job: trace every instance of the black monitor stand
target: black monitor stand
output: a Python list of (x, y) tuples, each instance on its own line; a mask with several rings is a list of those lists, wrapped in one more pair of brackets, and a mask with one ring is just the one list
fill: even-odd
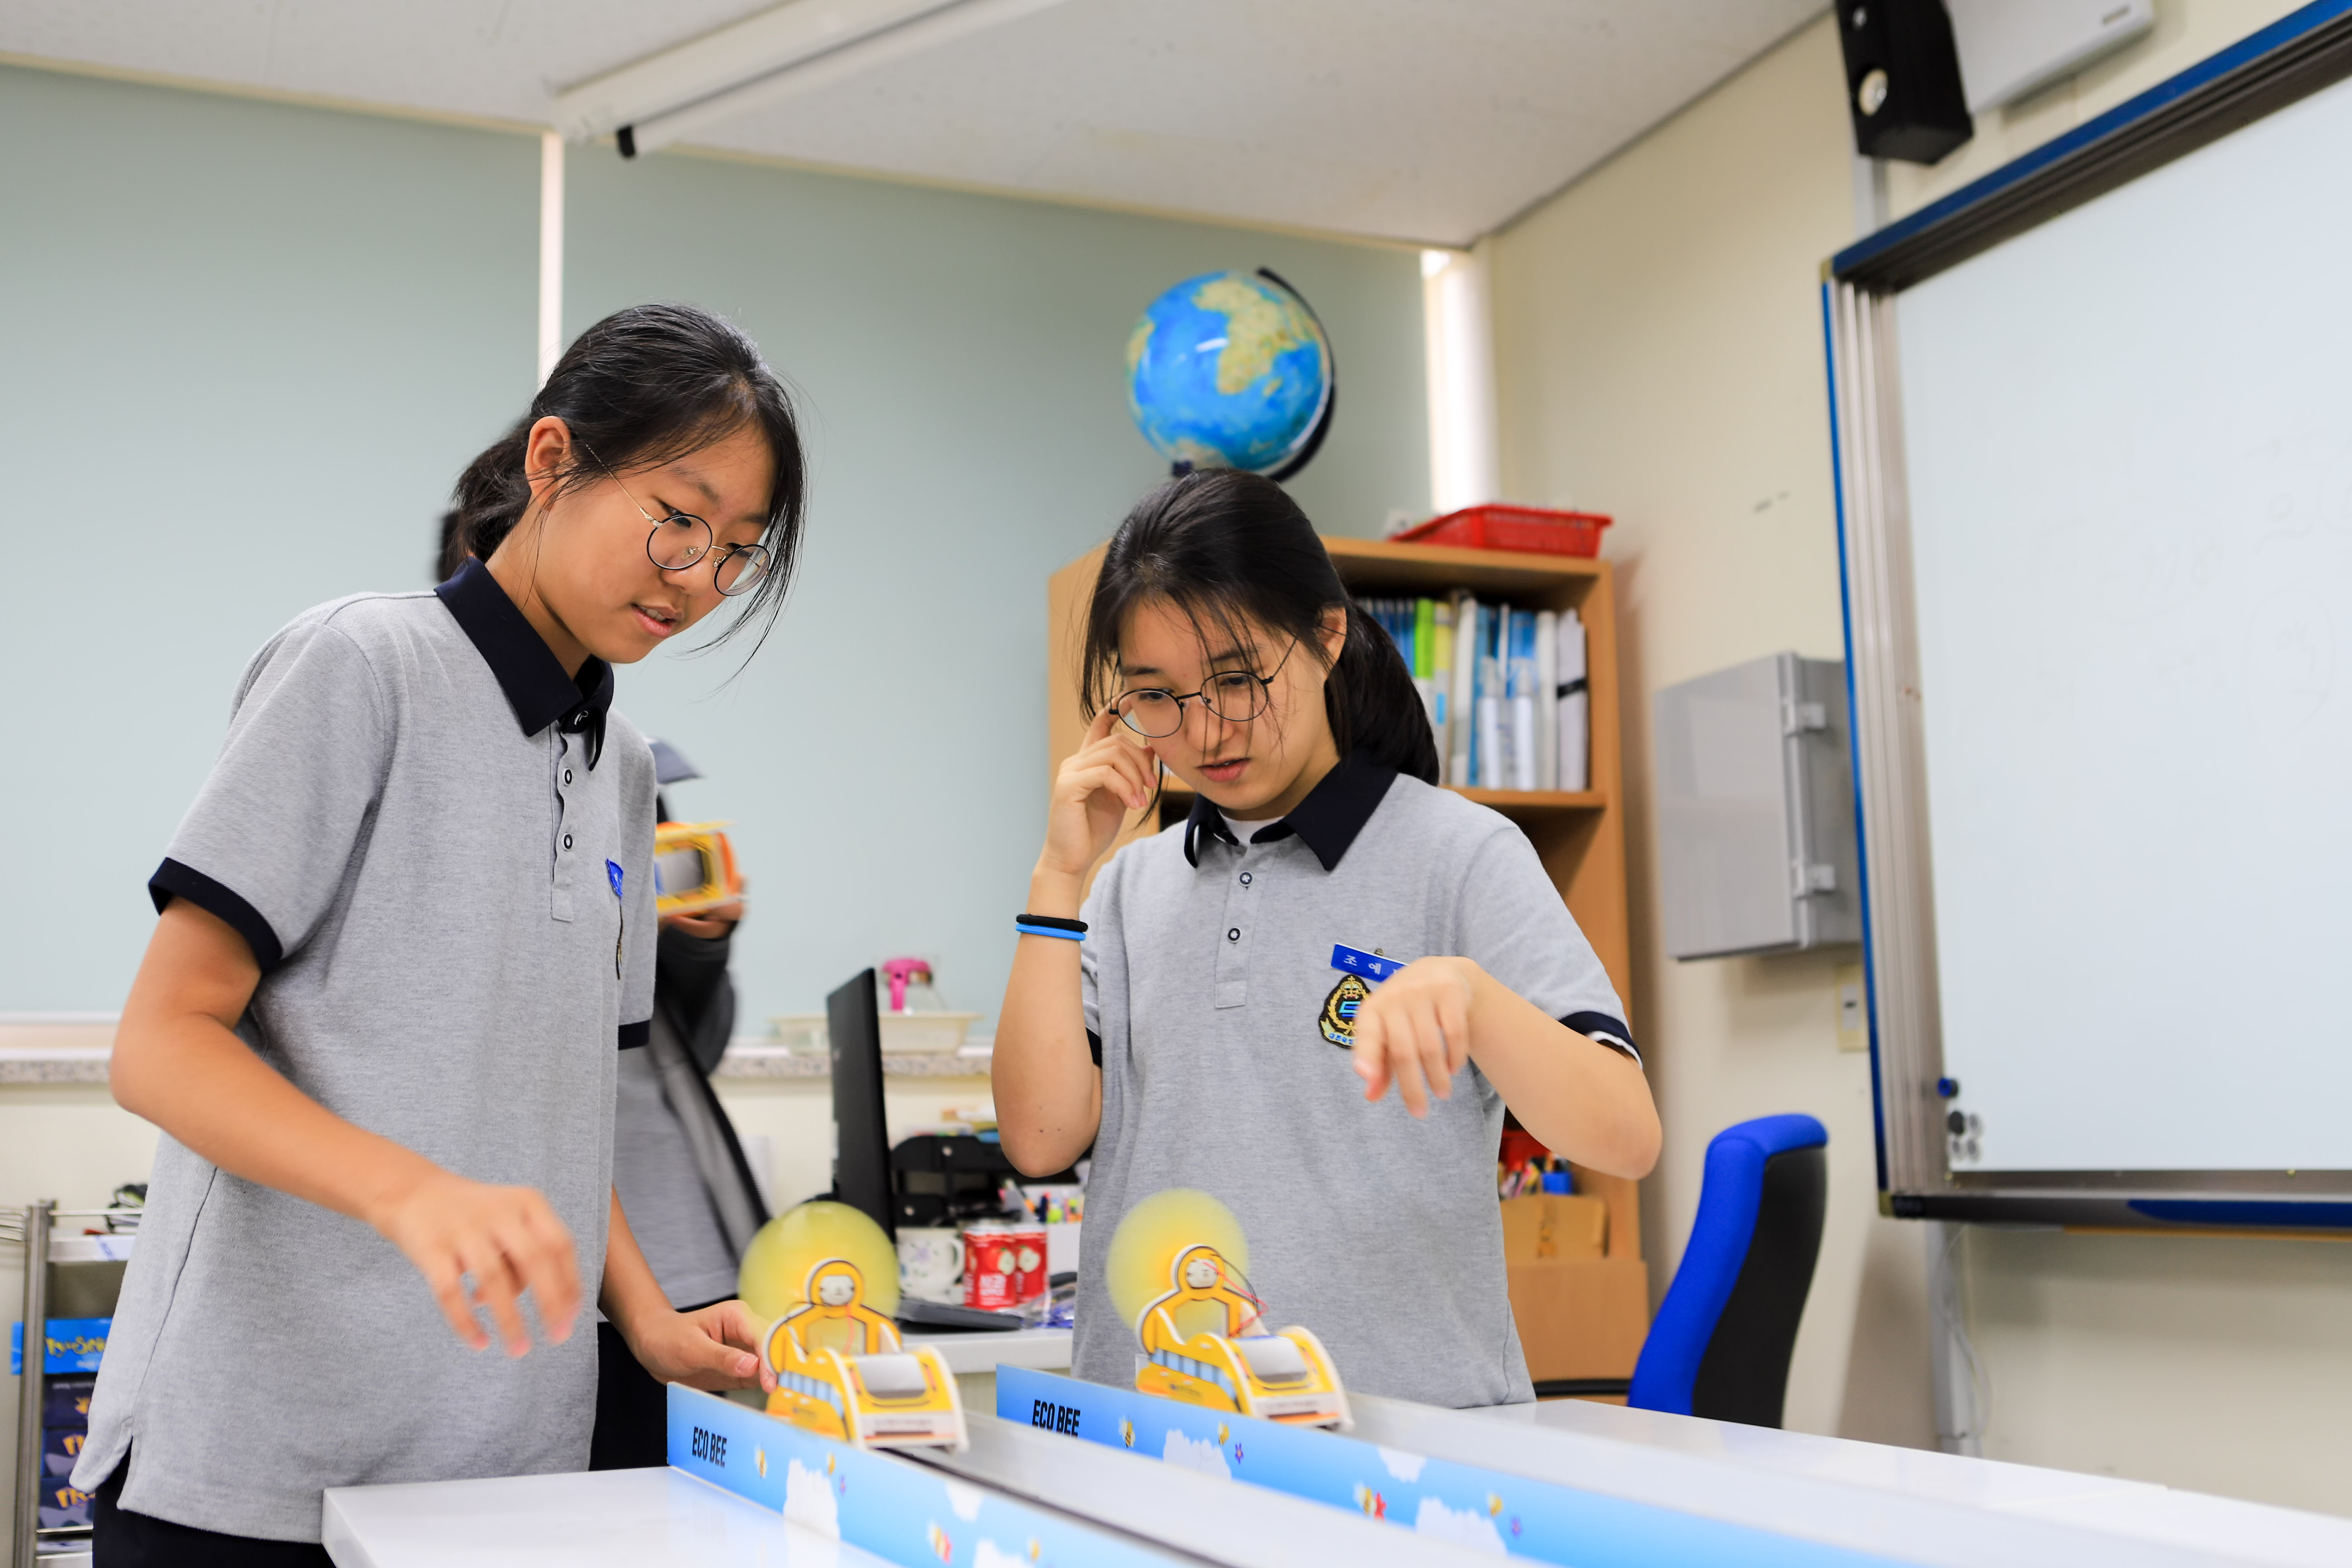
[[(875, 972), (868, 967), (827, 997), (829, 1051), (835, 1138), (835, 1199), (867, 1213), (896, 1244), (896, 1205), (884, 1099), (878, 1007)], [(1024, 1326), (1017, 1316), (921, 1301), (902, 1298), (898, 1316), (900, 1322), (930, 1330), (1011, 1330)]]
[(827, 996), (832, 1098), (835, 1131), (835, 1197), (871, 1216), (896, 1244), (895, 1203), (890, 1173), (875, 973), (870, 967)]

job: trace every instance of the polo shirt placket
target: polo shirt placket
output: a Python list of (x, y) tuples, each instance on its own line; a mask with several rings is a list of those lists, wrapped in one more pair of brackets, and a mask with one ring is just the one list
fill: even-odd
[(1251, 850), (1244, 849), (1240, 858), (1244, 864), (1229, 875), (1223, 912), (1227, 922), (1218, 951), (1214, 974), (1213, 1007), (1221, 1010), (1244, 1007), (1247, 1001), (1251, 935), (1255, 926), (1248, 895), (1258, 879), (1258, 868), (1249, 864)]

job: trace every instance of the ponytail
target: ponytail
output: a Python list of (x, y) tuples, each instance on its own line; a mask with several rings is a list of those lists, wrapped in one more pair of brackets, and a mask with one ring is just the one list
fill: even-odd
[(1290, 638), (1320, 659), (1322, 619), (1332, 608), (1345, 612), (1348, 628), (1339, 653), (1327, 665), (1326, 712), (1338, 751), (1434, 784), (1440, 777), (1436, 747), (1425, 708), (1396, 647), (1351, 597), (1308, 521), (1286, 491), (1271, 479), (1231, 469), (1201, 469), (1169, 480), (1142, 497), (1110, 541), (1090, 602), (1080, 669), (1080, 704), (1090, 720), (1117, 692), (1118, 639), (1129, 616), (1144, 603), (1163, 602), (1246, 647), (1258, 629)]
[(528, 435), (538, 416), (529, 415), (470, 462), (457, 480), (452, 498), (455, 504), (443, 516), (441, 537), (440, 577), (444, 580), (453, 575), (469, 554), (487, 561), (521, 517), (531, 497), (524, 468)]
[(715, 642), (724, 642), (750, 625), (758, 625), (761, 642), (786, 595), (798, 560), (805, 500), (805, 464), (789, 394), (748, 335), (719, 318), (693, 306), (657, 303), (618, 310), (583, 331), (562, 354), (524, 416), (467, 466), (442, 521), (441, 575), (451, 576), (469, 555), (488, 560), (526, 513), (533, 498), (525, 467), (530, 429), (542, 417), (562, 418), (583, 455), (557, 476), (556, 496), (616, 473), (660, 466), (748, 428), (759, 430), (771, 452), (774, 475), (761, 541), (774, 559), (772, 568)]
[(1426, 707), (1399, 649), (1371, 615), (1348, 597), (1348, 635), (1326, 682), (1326, 708), (1340, 755), (1360, 755), (1433, 785), (1440, 781), (1440, 765), (1433, 732)]

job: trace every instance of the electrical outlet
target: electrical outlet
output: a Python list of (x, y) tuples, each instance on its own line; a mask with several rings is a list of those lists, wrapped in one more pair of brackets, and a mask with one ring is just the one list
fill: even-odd
[(1837, 987), (1837, 1046), (1841, 1052), (1861, 1052), (1869, 1049), (1869, 1034), (1864, 967), (1858, 964), (1839, 966), (1835, 973)]

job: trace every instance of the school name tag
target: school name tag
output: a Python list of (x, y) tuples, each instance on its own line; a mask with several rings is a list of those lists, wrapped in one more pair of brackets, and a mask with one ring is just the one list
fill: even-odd
[(1401, 962), (1341, 944), (1335, 944), (1330, 962), (1331, 968), (1364, 976), (1375, 982), (1382, 981), (1405, 966)]

